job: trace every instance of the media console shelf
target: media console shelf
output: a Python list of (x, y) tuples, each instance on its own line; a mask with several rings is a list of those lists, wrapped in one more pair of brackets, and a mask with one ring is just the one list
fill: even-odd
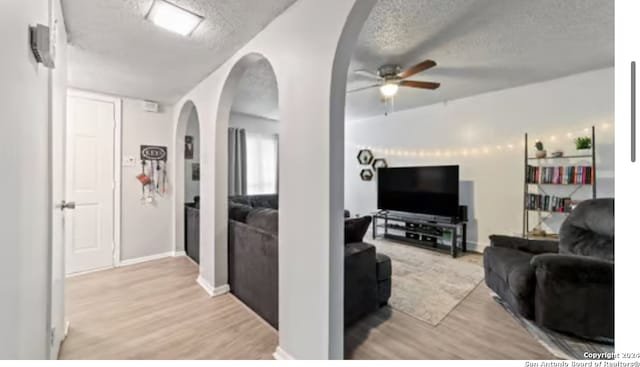
[(416, 214), (382, 211), (373, 214), (373, 239), (381, 235), (378, 232), (378, 227), (383, 229), (382, 237), (417, 245), (422, 248), (450, 253), (452, 257), (456, 257), (459, 250), (466, 252), (466, 221), (458, 220), (443, 221), (429, 216), (424, 216)]

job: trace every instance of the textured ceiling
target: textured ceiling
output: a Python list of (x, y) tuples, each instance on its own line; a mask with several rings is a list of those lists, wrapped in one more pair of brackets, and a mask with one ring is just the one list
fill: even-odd
[[(426, 58), (435, 60), (439, 65), (409, 79), (433, 81), (443, 83), (436, 91), (401, 88), (394, 101), (394, 110), (413, 108), (477, 94), (550, 79), (614, 65), (614, 1), (608, 0), (380, 0), (362, 30), (350, 69), (368, 69), (374, 71), (384, 63), (397, 63), (406, 68)], [(373, 89), (349, 94), (347, 98), (347, 119), (359, 119), (384, 113), (384, 106), (380, 101), (378, 89)], [(370, 84), (370, 80), (350, 73), (348, 90)]]
[(267, 1), (243, 0), (171, 0), (176, 4), (203, 16), (204, 20), (190, 37), (186, 38), (157, 27), (144, 18), (154, 0), (63, 0), (63, 7), (70, 44), (69, 84), (73, 87), (169, 103), (173, 103), (224, 62), (275, 18), (290, 6), (296, 0), (271, 0)]
[(270, 64), (267, 60), (263, 59), (252, 65), (245, 71), (239, 82), (237, 91), (232, 103), (232, 111), (266, 118), (275, 120), (279, 120), (278, 105), (278, 91), (276, 79), (274, 72)]

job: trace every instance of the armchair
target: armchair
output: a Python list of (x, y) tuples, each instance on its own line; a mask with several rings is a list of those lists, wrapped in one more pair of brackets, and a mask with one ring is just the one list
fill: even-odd
[(495, 292), (516, 312), (544, 327), (558, 331), (588, 338), (613, 338), (614, 296), (614, 278), (613, 244), (614, 240), (613, 199), (596, 199), (583, 202), (569, 215), (561, 227), (559, 241), (540, 241), (504, 236), (491, 236), (491, 246), (484, 251), (485, 282)]

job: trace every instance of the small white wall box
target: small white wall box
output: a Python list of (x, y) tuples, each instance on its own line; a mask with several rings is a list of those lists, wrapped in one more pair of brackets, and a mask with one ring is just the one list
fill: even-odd
[(149, 101), (143, 101), (143, 109), (148, 112), (152, 112), (157, 113), (159, 110), (159, 104), (155, 102)]
[(29, 27), (30, 33), (30, 46), (36, 60), (40, 63), (49, 68), (55, 68), (54, 56), (52, 52), (51, 36), (49, 27), (39, 24)]

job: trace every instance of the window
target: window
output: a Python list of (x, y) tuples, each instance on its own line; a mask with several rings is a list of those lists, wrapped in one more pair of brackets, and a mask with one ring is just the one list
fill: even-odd
[(277, 173), (278, 169), (277, 165), (278, 157), (278, 140), (277, 135), (269, 135), (263, 134), (247, 133), (247, 194), (251, 195), (262, 194), (272, 194), (277, 193)]

